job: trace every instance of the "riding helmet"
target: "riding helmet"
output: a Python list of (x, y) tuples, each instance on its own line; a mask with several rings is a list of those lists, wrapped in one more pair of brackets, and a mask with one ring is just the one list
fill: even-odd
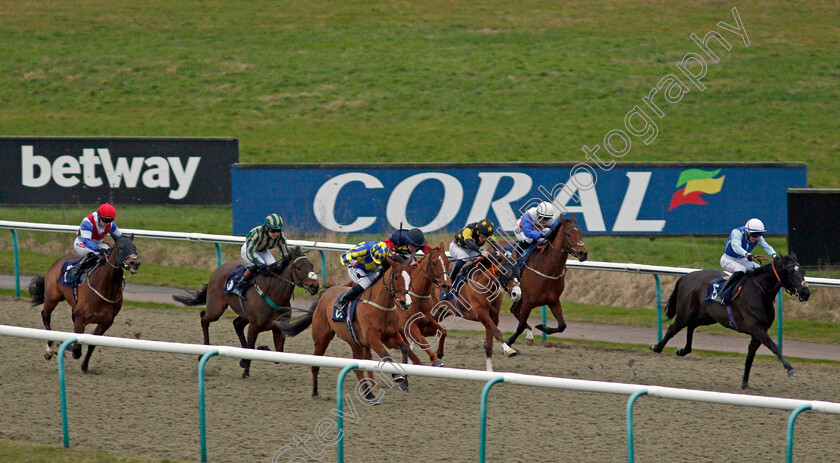
[(476, 229), (478, 233), (483, 236), (489, 237), (493, 235), (494, 231), (494, 226), (492, 222), (486, 219), (485, 219), (477, 223)]
[(116, 212), (114, 206), (108, 203), (103, 203), (105, 204), (100, 205), (98, 209), (97, 208), (97, 213), (100, 218), (105, 219), (114, 220), (116, 216)]
[(265, 226), (268, 230), (275, 231), (280, 231), (284, 230), (284, 223), (282, 218), (278, 214), (274, 213), (266, 217), (265, 222)]
[(427, 244), (423, 232), (418, 228), (411, 228), (406, 234), (406, 238), (409, 244), (418, 247), (423, 247)]
[(753, 218), (748, 220), (745, 226), (745, 231), (750, 235), (755, 236), (759, 236), (767, 231), (762, 221), (757, 218)]
[(537, 220), (552, 219), (555, 217), (555, 209), (551, 202), (544, 201), (539, 204), (536, 209), (537, 215)]

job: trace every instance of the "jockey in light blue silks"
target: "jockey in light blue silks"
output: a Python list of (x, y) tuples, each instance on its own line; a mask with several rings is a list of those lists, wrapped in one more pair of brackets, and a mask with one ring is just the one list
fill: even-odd
[[(339, 312), (346, 315), (346, 305), (358, 297), (377, 280), (380, 273), (380, 265), (390, 250), (384, 241), (367, 241), (359, 244), (341, 255), (341, 264), (348, 267), (348, 274), (355, 284), (338, 298), (334, 305), (334, 314)], [(339, 321), (341, 320), (334, 317), (333, 320)]]
[(520, 218), (514, 231), (515, 236), (519, 242), (516, 247), (517, 255), (523, 256), (534, 247), (541, 245), (547, 242), (545, 237), (556, 223), (556, 214), (554, 206), (549, 202), (541, 202), (540, 204), (527, 210)]
[(102, 241), (108, 234), (115, 239), (122, 235), (115, 222), (116, 214), (115, 208), (110, 204), (106, 203), (83, 219), (79, 227), (74, 243), (74, 248), (78, 255), (84, 258), (71, 271), (74, 278), (90, 264), (96, 261), (101, 254), (110, 250), (110, 246)]
[(772, 259), (777, 256), (776, 251), (768, 244), (763, 235), (766, 231), (763, 223), (758, 218), (752, 218), (743, 226), (733, 229), (725, 246), (723, 255), (720, 260), (720, 266), (731, 274), (726, 284), (718, 293), (714, 300), (719, 303), (723, 303), (724, 291), (743, 276), (759, 266), (754, 260), (752, 251), (758, 244)]

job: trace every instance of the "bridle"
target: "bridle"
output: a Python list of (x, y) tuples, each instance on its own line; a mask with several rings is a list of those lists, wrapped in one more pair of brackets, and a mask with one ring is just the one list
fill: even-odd
[[(580, 231), (580, 227), (570, 221), (564, 220), (559, 228), (560, 228), (557, 232), (558, 234), (562, 234), (563, 240), (563, 247), (559, 248), (554, 246), (553, 242), (549, 241), (549, 246), (553, 249), (559, 252), (564, 253), (571, 255), (576, 258), (579, 258), (579, 255), (577, 251), (575, 251), (566, 234), (566, 226), (577, 228)], [(579, 246), (583, 246), (584, 242), (582, 240), (575, 244)]]
[[(772, 270), (775, 277), (779, 286), (785, 290), (789, 295), (794, 295), (799, 296), (799, 288), (791, 283), (793, 287), (793, 289), (786, 287), (779, 274), (775, 266), (775, 263), (773, 259), (769, 259), (760, 256), (756, 256), (755, 259), (759, 261), (770, 261)], [(771, 295), (777, 292), (775, 285), (769, 292), (765, 291), (763, 287), (755, 281), (755, 276), (753, 275), (752, 279), (756, 285), (760, 287), (762, 291), (767, 293)], [(808, 287), (807, 282), (803, 282), (802, 287)]]
[[(430, 271), (432, 264), (432, 260), (433, 256), (441, 257), (439, 256), (445, 252), (440, 249), (436, 249), (431, 252), (426, 256), (422, 259), (424, 260), (417, 264), (420, 265), (426, 280), (431, 282), (435, 287), (440, 288), (442, 287), (442, 283), (439, 282), (440, 277), (448, 273), (444, 268), (440, 273), (430, 276)], [(428, 260), (429, 263), (425, 266), (423, 266), (423, 261)]]
[(306, 259), (308, 262), (308, 258), (304, 255), (302, 255), (294, 259), (288, 266), (290, 269), (291, 276), (291, 280), (285, 277), (280, 273), (275, 272), (271, 267), (266, 268), (265, 272), (286, 282), (294, 286), (306, 289), (306, 285), (302, 282), (302, 278), (299, 273), (300, 271), (295, 265), (299, 260)]

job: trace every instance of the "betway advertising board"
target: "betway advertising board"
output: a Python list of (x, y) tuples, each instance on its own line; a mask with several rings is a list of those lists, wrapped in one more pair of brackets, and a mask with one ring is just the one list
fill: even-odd
[(94, 204), (107, 201), (119, 204), (231, 204), (230, 167), (238, 161), (238, 140), (227, 138), (99, 138), (77, 137), (0, 137), (0, 155), (4, 167), (0, 172), (0, 205), (17, 205)]
[(488, 218), (504, 231), (512, 231), (523, 211), (541, 201), (551, 201), (568, 215), (574, 214), (587, 234), (727, 234), (753, 216), (761, 218), (770, 233), (785, 234), (787, 229), (786, 193), (788, 188), (806, 187), (806, 165), (798, 163), (774, 164), (723, 163), (679, 164), (618, 164), (610, 170), (577, 169), (571, 164), (520, 163), (516, 164), (495, 164), (257, 165), (237, 164), (232, 168), (233, 224), (235, 234), (244, 234), (263, 221), (267, 213), (278, 212), (284, 217), (290, 235), (328, 232), (386, 234), (399, 227), (419, 227), (425, 232), (455, 232), (467, 223)]

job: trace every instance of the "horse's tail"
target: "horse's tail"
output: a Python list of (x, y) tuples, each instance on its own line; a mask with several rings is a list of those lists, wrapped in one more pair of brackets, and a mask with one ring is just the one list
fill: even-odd
[(315, 310), (320, 299), (320, 295), (311, 305), (309, 309), (305, 311), (303, 316), (290, 323), (285, 321), (277, 321), (276, 324), (286, 336), (293, 337), (301, 333), (312, 324)]
[(31, 296), (32, 296), (31, 307), (33, 307), (44, 303), (45, 299), (45, 276), (37, 276), (32, 278), (28, 286), (28, 290)]
[(680, 277), (676, 282), (673, 290), (668, 300), (666, 308), (666, 316), (668, 320), (672, 319), (676, 315), (677, 305), (677, 301), (679, 289), (679, 285), (684, 277)]
[(200, 291), (186, 291), (188, 295), (174, 295), (172, 296), (175, 301), (179, 302), (188, 306), (194, 306), (203, 305), (206, 303), (207, 289), (206, 283)]

